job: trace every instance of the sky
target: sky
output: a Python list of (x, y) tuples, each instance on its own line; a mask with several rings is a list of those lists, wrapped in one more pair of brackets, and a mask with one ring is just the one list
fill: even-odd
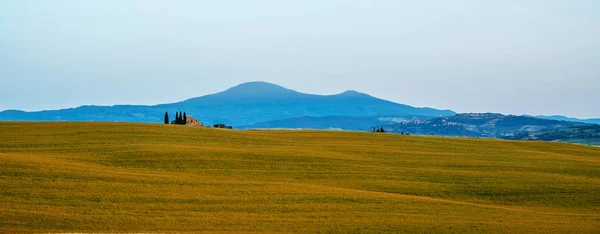
[(146, 104), (168, 103), (217, 92), (247, 81), (266, 81), (305, 93), (334, 94), (349, 90), (355, 90), (399, 103), (465, 112), (494, 112), (508, 114), (552, 115), (557, 114), (583, 118), (600, 117), (600, 0), (412, 0), (305, 0), (301, 1), (257, 0), (188, 1), (120, 0), (86, 1), (72, 0), (0, 0), (0, 109), (42, 110), (74, 107), (83, 105)]

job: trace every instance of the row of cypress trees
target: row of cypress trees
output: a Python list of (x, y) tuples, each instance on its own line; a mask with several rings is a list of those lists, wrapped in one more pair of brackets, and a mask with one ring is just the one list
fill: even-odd
[[(187, 116), (186, 112), (183, 112), (183, 114), (181, 111), (177, 112), (176, 111), (176, 115), (175, 119), (174, 124), (179, 124), (183, 125), (187, 123)], [(166, 124), (170, 124), (169, 119), (169, 117), (168, 112), (165, 112), (164, 123)]]
[(373, 128), (372, 132), (378, 132), (385, 133), (385, 131), (383, 127), (378, 128), (374, 127), (376, 128)]

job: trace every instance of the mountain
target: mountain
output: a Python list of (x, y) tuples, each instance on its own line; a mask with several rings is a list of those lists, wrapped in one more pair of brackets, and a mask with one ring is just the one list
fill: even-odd
[(526, 133), (530, 133), (546, 131), (553, 131), (589, 125), (584, 123), (543, 119), (526, 116), (505, 115), (493, 113), (468, 113), (459, 115), (440, 117), (427, 120), (415, 120), (392, 124), (383, 127), (387, 132), (407, 132), (412, 134), (425, 135), (459, 136), (478, 137), (490, 137), (494, 138), (499, 137), (504, 138)]
[(109, 121), (132, 122), (145, 122), (162, 123), (165, 111), (172, 113), (181, 110), (207, 124), (222, 123), (236, 127), (274, 120), (307, 116), (347, 116), (351, 117), (393, 115), (413, 115), (434, 117), (451, 115), (456, 114), (449, 110), (440, 110), (429, 108), (418, 108), (373, 97), (369, 95), (355, 91), (348, 91), (334, 95), (318, 95), (302, 93), (273, 84), (262, 82), (249, 82), (233, 87), (222, 92), (189, 99), (181, 102), (151, 106), (135, 105), (95, 106), (83, 106), (75, 108), (56, 110), (29, 112), (12, 110), (0, 112), (0, 120), (19, 120), (52, 121), (62, 120), (71, 121)]
[(538, 116), (533, 116), (533, 117), (545, 119), (558, 120), (567, 121), (578, 122), (596, 124), (600, 124), (600, 118), (596, 118), (584, 119), (574, 118), (558, 115), (546, 116), (540, 115)]

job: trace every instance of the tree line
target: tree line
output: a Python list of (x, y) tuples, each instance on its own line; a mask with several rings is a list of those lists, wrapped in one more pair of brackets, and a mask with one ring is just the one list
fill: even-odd
[[(184, 125), (187, 123), (187, 116), (186, 112), (184, 112), (178, 111), (180, 112), (176, 112), (175, 117), (176, 115), (174, 122), (173, 120), (173, 124), (177, 124)], [(168, 112), (165, 112), (164, 121), (165, 124), (170, 124)]]
[(372, 129), (372, 132), (378, 132), (385, 133), (385, 131), (383, 127), (377, 128), (376, 127)]

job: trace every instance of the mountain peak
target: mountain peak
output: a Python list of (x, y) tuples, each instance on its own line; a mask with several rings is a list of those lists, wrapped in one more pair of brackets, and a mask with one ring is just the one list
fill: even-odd
[(294, 94), (298, 94), (298, 92), (283, 87), (275, 84), (259, 81), (249, 82), (243, 83), (228, 89), (220, 93), (224, 95), (243, 96), (268, 96), (275, 95)]
[(275, 84), (262, 81), (252, 81), (250, 82), (245, 82), (231, 88), (229, 89), (255, 89), (259, 88), (274, 89), (285, 89), (284, 87)]
[(340, 96), (353, 97), (357, 97), (370, 96), (367, 94), (363, 93), (353, 90), (348, 90), (344, 92), (337, 94)]

